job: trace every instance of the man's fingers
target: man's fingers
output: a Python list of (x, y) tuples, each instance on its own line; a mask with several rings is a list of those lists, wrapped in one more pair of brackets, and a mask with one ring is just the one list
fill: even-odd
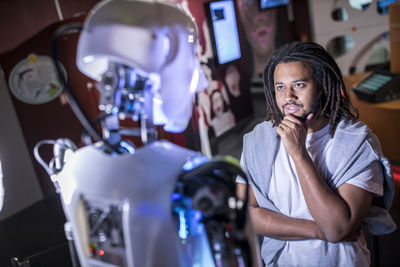
[(283, 121), (287, 120), (285, 121), (290, 121), (296, 124), (302, 125), (301, 124), (302, 122), (297, 118), (294, 116), (290, 114), (288, 115), (286, 115), (283, 120)]
[(297, 120), (297, 119), (293, 117), (287, 117), (289, 116), (285, 117), (283, 121), (282, 120), (281, 124), (287, 126), (288, 128), (295, 129), (299, 127), (300, 125), (301, 127), (301, 122)]

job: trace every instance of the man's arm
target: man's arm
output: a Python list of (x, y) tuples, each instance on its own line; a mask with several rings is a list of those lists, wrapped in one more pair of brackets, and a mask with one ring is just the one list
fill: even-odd
[(277, 131), (281, 138), (285, 148), (294, 162), (303, 194), (309, 210), (316, 223), (324, 233), (327, 240), (331, 242), (338, 242), (342, 240), (357, 228), (369, 210), (372, 200), (372, 194), (364, 189), (348, 184), (344, 184), (338, 188), (336, 192), (332, 191), (318, 175), (315, 169), (314, 164), (306, 149), (305, 144), (306, 129), (301, 121), (290, 115), (285, 117), (281, 124), (278, 126)]
[[(311, 239), (315, 238), (325, 240), (324, 234), (315, 222), (310, 220), (292, 218), (276, 212), (263, 208), (259, 207), (258, 203), (255, 197), (251, 186), (249, 186), (248, 198), (249, 198), (248, 206), (253, 226), (258, 234), (272, 238), (282, 240), (298, 240)], [(245, 196), (246, 185), (241, 183), (237, 183), (238, 196), (242, 198)]]

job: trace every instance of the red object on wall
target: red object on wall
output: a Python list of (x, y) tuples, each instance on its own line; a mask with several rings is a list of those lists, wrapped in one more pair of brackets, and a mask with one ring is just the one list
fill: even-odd
[(395, 186), (396, 187), (400, 187), (400, 166), (392, 165), (393, 175)]

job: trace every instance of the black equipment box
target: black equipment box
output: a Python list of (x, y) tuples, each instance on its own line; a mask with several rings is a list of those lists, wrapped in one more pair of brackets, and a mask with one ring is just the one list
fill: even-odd
[(371, 102), (377, 103), (381, 102), (385, 102), (395, 100), (400, 98), (400, 74), (396, 74), (385, 71), (375, 71), (372, 73), (363, 80), (354, 86), (353, 89), (358, 98)]

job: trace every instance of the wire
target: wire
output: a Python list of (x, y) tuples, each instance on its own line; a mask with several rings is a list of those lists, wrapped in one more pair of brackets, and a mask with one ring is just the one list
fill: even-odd
[[(39, 256), (41, 256), (50, 252), (61, 248), (67, 245), (67, 242), (63, 242), (63, 243), (56, 245), (43, 251), (30, 255), (25, 258), (24, 259), (24, 264), (22, 265), (17, 265), (20, 266), (26, 266), (25, 263), (27, 260), (29, 263), (29, 260), (37, 258)], [(30, 266), (29, 264), (28, 266)]]
[(58, 0), (54, 0), (54, 2), (58, 16), (60, 21), (63, 21), (64, 19), (60, 5)]
[(88, 118), (88, 117), (81, 108), (77, 100), (68, 83), (59, 63), (58, 58), (59, 51), (58, 46), (58, 42), (59, 38), (65, 34), (82, 30), (83, 28), (82, 24), (78, 23), (72, 23), (60, 27), (54, 34), (52, 40), (52, 58), (57, 71), (59, 77), (63, 85), (64, 91), (66, 92), (69, 102), (71, 108), (76, 116), (90, 136), (92, 136), (96, 141), (101, 140), (106, 148), (112, 152), (120, 153), (118, 148), (109, 143), (107, 140), (103, 139), (101, 135), (93, 124)]
[(55, 160), (54, 156), (50, 161), (49, 164), (49, 168), (52, 170), (54, 170)]
[(55, 173), (48, 164), (44, 161), (40, 155), (39, 150), (40, 146), (44, 144), (54, 145), (56, 141), (52, 140), (42, 140), (35, 145), (34, 150), (34, 154), (35, 158), (39, 163), (45, 170), (49, 176), (50, 177), (55, 174)]

